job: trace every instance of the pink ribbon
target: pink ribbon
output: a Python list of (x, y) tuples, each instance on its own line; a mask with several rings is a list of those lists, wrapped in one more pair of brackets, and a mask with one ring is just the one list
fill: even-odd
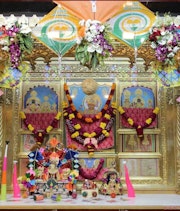
[(90, 145), (91, 147), (92, 145), (96, 148), (98, 148), (98, 146), (97, 139), (93, 138), (89, 138), (89, 137), (85, 139), (84, 142), (84, 146)]

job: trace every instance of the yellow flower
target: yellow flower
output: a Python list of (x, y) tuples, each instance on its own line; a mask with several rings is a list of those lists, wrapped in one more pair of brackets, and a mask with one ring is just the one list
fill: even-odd
[(120, 106), (119, 106), (118, 110), (120, 113), (121, 114), (125, 113), (124, 109)]
[(112, 102), (111, 105), (112, 108), (117, 108), (117, 106), (116, 102)]
[(71, 135), (71, 138), (75, 138), (79, 136), (79, 132), (77, 131)]
[(55, 119), (59, 120), (60, 118), (62, 113), (60, 112), (59, 111), (55, 117)]
[(127, 119), (127, 120), (130, 125), (133, 125), (134, 123), (132, 119), (130, 118)]
[(34, 129), (34, 127), (30, 124), (28, 124), (28, 129), (31, 131), (35, 130)]
[(63, 114), (65, 116), (69, 115), (68, 114), (68, 112), (64, 111)]
[(89, 137), (90, 137), (90, 134), (86, 132), (82, 134), (84, 135), (82, 136)]
[(148, 124), (151, 124), (152, 120), (152, 118), (148, 118), (145, 122)]
[(64, 101), (62, 104), (62, 106), (63, 108), (67, 108), (68, 107), (68, 103)]
[(157, 106), (153, 111), (153, 113), (158, 114), (159, 110), (159, 108)]
[(109, 136), (109, 132), (107, 130), (103, 130), (102, 132), (107, 138)]
[(20, 112), (21, 119), (26, 119), (26, 116), (24, 112)]
[(102, 129), (105, 129), (106, 125), (106, 123), (102, 122), (101, 121), (100, 126)]
[(74, 128), (77, 130), (79, 130), (81, 128), (80, 124), (76, 124), (75, 126), (74, 124)]
[(72, 112), (70, 115), (69, 113), (69, 118), (70, 120), (76, 117), (75, 116)]
[(105, 114), (104, 117), (109, 120), (110, 120), (111, 116), (109, 114)]
[(90, 135), (89, 133), (90, 137), (91, 138), (92, 138), (96, 136), (96, 133), (94, 132), (93, 131)]
[(52, 126), (48, 126), (46, 129), (47, 133), (48, 133), (54, 128)]

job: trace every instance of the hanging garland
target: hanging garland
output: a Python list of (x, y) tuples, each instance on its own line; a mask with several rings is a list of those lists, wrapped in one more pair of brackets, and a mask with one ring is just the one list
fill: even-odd
[[(65, 84), (64, 87), (69, 104), (65, 103), (64, 102), (63, 108), (63, 112), (65, 120), (66, 125), (71, 135), (72, 140), (73, 139), (80, 144), (84, 145), (87, 148), (89, 155), (93, 155), (95, 147), (97, 149), (99, 143), (108, 137), (109, 137), (111, 129), (115, 120), (116, 106), (114, 102), (110, 107), (110, 103), (114, 93), (115, 88), (115, 84), (112, 85), (111, 91), (107, 101), (101, 112), (97, 113), (100, 115), (94, 115), (94, 117), (92, 118), (82, 114), (76, 110), (69, 92), (67, 84)], [(78, 123), (77, 118), (81, 121), (87, 123), (93, 123), (96, 121), (101, 119), (101, 121), (98, 127), (91, 133), (84, 131), (83, 127)]]
[(64, 90), (66, 94), (67, 100), (68, 98), (69, 107), (66, 105), (67, 108), (66, 109), (68, 113), (72, 113), (74, 114), (76, 118), (80, 119), (82, 122), (91, 123), (92, 123), (101, 119), (102, 117), (106, 112), (109, 106), (114, 94), (116, 86), (114, 82), (111, 87), (110, 93), (106, 102), (104, 106), (101, 110), (101, 111), (97, 113), (97, 114), (92, 117), (87, 117), (87, 115), (83, 115), (83, 114), (76, 110), (76, 108), (73, 103), (72, 99), (69, 92), (68, 86), (65, 82), (64, 86)]
[(108, 137), (109, 137), (111, 129), (115, 120), (115, 117), (116, 107), (115, 103), (112, 103), (111, 107), (108, 108), (100, 123), (100, 125), (91, 133), (84, 131), (83, 127), (78, 123), (73, 113), (68, 113), (65, 107), (64, 110), (64, 116), (66, 125), (71, 135), (71, 138), (75, 140), (77, 142), (87, 147), (88, 151), (90, 155), (93, 154), (95, 148), (97, 148), (99, 143)]
[(137, 134), (141, 141), (144, 139), (143, 129), (144, 129), (150, 126), (155, 119), (159, 111), (159, 109), (157, 106), (152, 112), (152, 113), (145, 121), (142, 125), (138, 124), (138, 122), (136, 122), (131, 118), (128, 116), (127, 115), (124, 109), (120, 106), (119, 106), (118, 110), (122, 116), (127, 121), (129, 125), (136, 129)]
[(62, 114), (60, 113), (62, 112), (58, 112), (54, 118), (49, 126), (45, 129), (41, 131), (41, 132), (37, 130), (37, 129), (33, 127), (31, 123), (29, 123), (24, 112), (20, 112), (21, 119), (22, 119), (25, 125), (34, 135), (36, 139), (36, 142), (40, 144), (44, 143), (43, 142), (44, 136), (52, 130), (57, 124), (60, 119)]

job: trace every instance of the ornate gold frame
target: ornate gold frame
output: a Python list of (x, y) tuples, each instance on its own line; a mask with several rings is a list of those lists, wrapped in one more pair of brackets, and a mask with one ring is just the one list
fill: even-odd
[[(154, 53), (149, 44), (147, 42), (138, 49), (138, 59), (137, 63), (138, 71), (137, 83), (147, 83), (154, 84), (158, 92), (158, 105), (161, 111), (158, 117), (160, 121), (158, 129), (152, 130), (150, 132), (158, 135), (159, 139), (159, 151), (155, 153), (134, 153), (132, 154), (119, 152), (120, 147), (118, 142), (116, 152), (112, 151), (97, 153), (94, 154), (95, 157), (107, 157), (107, 164), (109, 167), (114, 159), (117, 161), (117, 167), (119, 171), (122, 167), (118, 163), (119, 158), (156, 158), (160, 160), (160, 177), (137, 178), (133, 178), (133, 182), (137, 190), (142, 191), (161, 191), (168, 192), (168, 191), (180, 193), (180, 164), (179, 160), (180, 156), (180, 104), (176, 103), (175, 98), (180, 95), (180, 91), (178, 87), (169, 89), (161, 87), (160, 88), (156, 78), (152, 78), (152, 81), (149, 81), (149, 76), (152, 71), (149, 66), (154, 59), (155, 61)], [(28, 80), (24, 80), (19, 86), (13, 89), (3, 89), (4, 95), (0, 97), (0, 122), (2, 123), (0, 129), (0, 135), (1, 139), (0, 144), (2, 150), (1, 159), (3, 156), (3, 152), (5, 140), (9, 139), (11, 142), (9, 150), (8, 175), (8, 188), (11, 189), (12, 161), (16, 159), (20, 159), (26, 157), (26, 155), (19, 152), (21, 141), (20, 136), (27, 132), (19, 129), (20, 122), (19, 113), (21, 109), (22, 98), (24, 90), (28, 90), (33, 84), (44, 84), (44, 71), (42, 67), (46, 64), (55, 65), (58, 69), (58, 60), (56, 55), (40, 43), (36, 43), (33, 51), (31, 55), (28, 55), (23, 59), (29, 62), (33, 69), (28, 72)], [(117, 49), (113, 54), (113, 58), (105, 62), (106, 66), (96, 68), (96, 70), (90, 70), (85, 67), (80, 66), (79, 63), (74, 60), (74, 48), (72, 49), (63, 57), (61, 67), (61, 74), (56, 79), (49, 77), (49, 83), (56, 84), (59, 88), (59, 93), (64, 100), (64, 93), (62, 87), (67, 74), (69, 74), (68, 81), (72, 78), (81, 79), (89, 77), (105, 79), (109, 78), (117, 84), (117, 91), (122, 83), (125, 84), (131, 83), (131, 80), (129, 71), (134, 62), (134, 50), (120, 43), (115, 41), (116, 49)], [(125, 131), (117, 125), (116, 128), (116, 138), (120, 135), (126, 133), (133, 133), (133, 130)], [(0, 50), (0, 60), (5, 61), (8, 57), (6, 53)], [(81, 156), (86, 157), (86, 153), (82, 153)], [(63, 121), (61, 118), (61, 127), (63, 127)], [(63, 128), (60, 129), (63, 134)], [(62, 106), (58, 109), (62, 110)], [(2, 158), (1, 160), (1, 168), (2, 166)], [(171, 116), (168, 115), (171, 111)]]

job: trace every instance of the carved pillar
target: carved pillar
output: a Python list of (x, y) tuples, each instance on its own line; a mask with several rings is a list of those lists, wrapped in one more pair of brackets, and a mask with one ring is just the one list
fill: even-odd
[(176, 169), (177, 167), (176, 172), (177, 176), (176, 177), (176, 191), (179, 195), (180, 193), (180, 103), (178, 103), (177, 106), (177, 133), (176, 137), (177, 135), (176, 140)]

